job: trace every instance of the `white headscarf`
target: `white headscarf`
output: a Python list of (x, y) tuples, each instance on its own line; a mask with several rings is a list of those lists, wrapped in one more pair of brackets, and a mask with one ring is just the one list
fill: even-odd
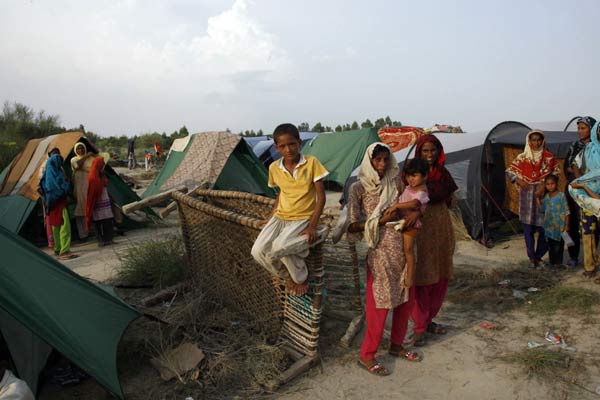
[[(398, 197), (398, 192), (395, 179), (399, 173), (398, 164), (389, 146), (380, 142), (375, 142), (368, 147), (363, 158), (358, 175), (359, 180), (366, 192), (372, 195), (376, 195), (380, 196), (378, 205), (368, 217), (365, 223), (364, 235), (367, 245), (371, 248), (375, 248), (379, 240), (379, 228), (378, 221), (384, 210), (396, 202)], [(373, 151), (378, 145), (388, 149), (390, 156), (390, 165), (381, 179), (371, 163)]]
[[(543, 131), (536, 129), (527, 133), (526, 140), (525, 148), (523, 153), (525, 158), (531, 162), (535, 163), (539, 162), (543, 155), (545, 147), (545, 135)], [(542, 144), (538, 150), (533, 150), (530, 143), (531, 136), (535, 134), (541, 136), (542, 140)]]

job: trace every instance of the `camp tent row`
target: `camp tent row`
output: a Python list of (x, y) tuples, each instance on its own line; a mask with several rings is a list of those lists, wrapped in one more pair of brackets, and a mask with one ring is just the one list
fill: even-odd
[[(478, 132), (459, 134), (438, 133), (434, 135), (442, 142), (446, 156), (446, 166), (459, 187), (456, 196), (464, 224), (470, 236), (476, 240), (485, 234), (491, 222), (510, 217), (504, 212), (507, 210), (518, 215), (518, 195), (516, 187), (508, 182), (504, 171), (515, 156), (523, 151), (526, 135), (533, 127), (543, 129), (546, 137), (546, 145), (549, 151), (553, 153), (562, 167), (570, 144), (579, 138), (577, 133), (570, 129), (577, 129), (572, 124), (556, 123), (532, 123), (528, 125), (513, 121), (505, 121), (497, 125), (488, 132)], [(401, 169), (406, 159), (414, 157), (414, 145), (394, 153)], [(358, 168), (356, 168), (344, 185), (344, 198), (347, 198), (350, 185), (357, 180)], [(566, 183), (562, 175), (559, 182), (559, 188), (563, 191)]]
[[(63, 165), (67, 175), (71, 175), (70, 159), (74, 156), (73, 147), (78, 142), (83, 142), (90, 150), (90, 143), (82, 132), (68, 132), (39, 139), (29, 140), (22, 151), (15, 158), (10, 165), (0, 173), (0, 225), (12, 232), (21, 233), (24, 228), (30, 229), (39, 228), (42, 224), (40, 195), (37, 190), (39, 181), (39, 170), (46, 161), (48, 151), (56, 146), (65, 160)], [(140, 199), (114, 171), (111, 167), (107, 166), (106, 171), (109, 182), (108, 189), (112, 199), (120, 206)], [(137, 222), (126, 218), (124, 222), (124, 228), (137, 226)], [(33, 223), (26, 224), (28, 220)]]
[(175, 140), (164, 165), (159, 174), (141, 197), (146, 198), (177, 187), (184, 186), (191, 190), (198, 187), (205, 186), (216, 189), (241, 191), (270, 196), (274, 196), (274, 191), (267, 186), (268, 172), (258, 159), (248, 144), (241, 136), (225, 132), (207, 132), (192, 135)]

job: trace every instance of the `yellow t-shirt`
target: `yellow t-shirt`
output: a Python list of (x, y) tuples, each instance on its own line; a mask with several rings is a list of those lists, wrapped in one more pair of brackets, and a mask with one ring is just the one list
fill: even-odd
[(271, 187), (278, 187), (280, 191), (277, 209), (275, 213), (276, 217), (286, 220), (298, 220), (309, 219), (312, 215), (316, 206), (316, 189), (314, 183), (326, 177), (329, 173), (315, 157), (301, 155), (299, 163), (295, 168), (292, 174), (284, 168), (282, 158), (272, 163), (269, 168), (269, 178), (268, 185)]

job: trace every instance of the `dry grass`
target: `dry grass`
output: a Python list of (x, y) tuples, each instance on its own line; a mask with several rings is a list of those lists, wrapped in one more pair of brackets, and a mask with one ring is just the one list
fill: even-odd
[[(507, 354), (499, 357), (500, 360), (508, 363), (515, 364), (523, 368), (528, 377), (547, 378), (553, 379), (557, 376), (563, 376), (571, 369), (578, 369), (571, 363), (575, 361), (570, 355), (562, 351), (554, 351), (547, 348), (527, 348), (521, 351)], [(576, 365), (580, 366), (576, 360)]]
[(533, 297), (528, 307), (529, 311), (545, 315), (553, 314), (559, 311), (567, 312), (572, 315), (590, 315), (594, 306), (600, 305), (600, 294), (585, 288), (576, 287), (556, 286), (540, 293)]
[(177, 391), (181, 394), (190, 395), (195, 398), (228, 399), (238, 395), (245, 398), (263, 395), (263, 386), (273, 379), (277, 379), (290, 363), (284, 351), (269, 338), (257, 330), (255, 326), (241, 315), (231, 311), (222, 301), (206, 298), (201, 293), (187, 293), (162, 316), (169, 324), (169, 330), (163, 329), (155, 340), (153, 356), (160, 356), (183, 341), (189, 341), (196, 344), (207, 356), (197, 369), (178, 378)]
[[(513, 290), (526, 290), (530, 287), (536, 287), (540, 289), (546, 289), (552, 287), (558, 283), (558, 276), (524, 269), (507, 270), (493, 270), (481, 272), (463, 271), (457, 271), (451, 283), (447, 299), (452, 305), (460, 311), (472, 310), (502, 312), (524, 303), (513, 296)], [(499, 282), (509, 280), (508, 286), (500, 286)]]
[(543, 347), (539, 348), (526, 348), (521, 351), (505, 354), (496, 358), (502, 361), (519, 366), (522, 371), (527, 374), (527, 377), (541, 380), (554, 387), (550, 392), (554, 398), (566, 399), (569, 398), (581, 398), (585, 395), (589, 396), (591, 394), (595, 396), (597, 395), (583, 383), (589, 376), (582, 357), (575, 354), (566, 352), (561, 350)]
[(183, 243), (180, 237), (169, 237), (164, 240), (152, 240), (129, 247), (123, 255), (119, 257), (121, 262), (117, 272), (120, 280), (127, 284), (134, 285), (151, 285), (159, 287), (166, 287), (174, 284), (184, 279), (186, 274), (186, 261)]

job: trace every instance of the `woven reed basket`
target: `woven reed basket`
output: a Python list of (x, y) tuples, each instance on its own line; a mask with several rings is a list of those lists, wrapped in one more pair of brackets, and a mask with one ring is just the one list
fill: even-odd
[(210, 190), (197, 190), (194, 197), (178, 192), (172, 194), (178, 204), (182, 233), (194, 281), (207, 295), (223, 298), (233, 307), (245, 315), (264, 332), (290, 349), (306, 356), (316, 356), (318, 348), (319, 329), (322, 307), (324, 270), (323, 265), (322, 244), (312, 247), (307, 259), (309, 291), (306, 295), (296, 296), (287, 293), (282, 280), (272, 275), (253, 260), (251, 253), (251, 248), (260, 231), (260, 222), (271, 213), (274, 203), (272, 199), (248, 193)]

